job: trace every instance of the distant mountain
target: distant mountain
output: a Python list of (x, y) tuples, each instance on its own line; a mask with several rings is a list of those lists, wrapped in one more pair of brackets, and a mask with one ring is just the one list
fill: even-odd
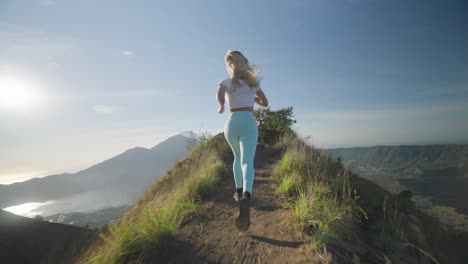
[(398, 169), (402, 167), (415, 166), (428, 167), (441, 166), (445, 167), (450, 166), (468, 165), (468, 145), (446, 144), (444, 145), (413, 145), (391, 146), (358, 147), (348, 148), (322, 149), (322, 151), (330, 155), (335, 158), (342, 157), (351, 167), (366, 166), (382, 167), (389, 169)]
[(324, 149), (321, 151), (336, 159), (340, 157), (354, 172), (377, 183), (388, 190), (393, 191), (400, 191), (405, 188), (400, 185), (402, 179), (423, 180), (436, 174), (440, 176), (445, 176), (446, 183), (451, 178), (464, 180), (468, 180), (468, 145), (454, 144), (446, 144), (444, 145), (420, 145), (383, 146)]
[(334, 158), (342, 157), (344, 163), (350, 166), (353, 172), (374, 182), (392, 192), (399, 192), (403, 190), (410, 190), (414, 195), (414, 201), (432, 215), (449, 225), (463, 230), (468, 231), (468, 189), (468, 145), (456, 144), (444, 144), (446, 145), (386, 146), (363, 147), (328, 149), (321, 150)]
[[(175, 150), (186, 150), (186, 143), (189, 138), (190, 137), (180, 134), (169, 138), (157, 145), (151, 148), (151, 150), (161, 154), (173, 152)], [(186, 151), (185, 154), (187, 154)]]
[(132, 203), (144, 193), (145, 189), (168, 170), (175, 161), (185, 158), (188, 154), (185, 144), (188, 138), (182, 135), (176, 135), (149, 149), (138, 147), (130, 149), (112, 158), (73, 174), (67, 173), (32, 179), (24, 182), (15, 183), (8, 185), (0, 185), (0, 208), (4, 208), (30, 202), (37, 202), (56, 201), (40, 209), (48, 214), (55, 214), (59, 212), (71, 212), (97, 210), (102, 208), (119, 206)]
[(85, 248), (85, 246), (92, 242), (96, 237), (95, 233), (87, 229), (66, 225), (47, 222), (15, 215), (6, 211), (0, 210), (0, 263), (71, 263)]

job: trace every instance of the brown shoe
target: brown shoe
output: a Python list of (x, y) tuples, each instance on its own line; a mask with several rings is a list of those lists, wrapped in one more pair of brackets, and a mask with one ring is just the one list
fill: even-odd
[(234, 200), (237, 202), (242, 198), (242, 188), (240, 188), (236, 190), (233, 195)]
[(241, 194), (237, 192), (234, 192), (234, 193), (233, 197), (236, 202), (238, 202), (241, 198)]
[(239, 202), (239, 216), (236, 218), (235, 223), (237, 229), (242, 232), (246, 232), (249, 228), (250, 224), (250, 193), (246, 192), (244, 192)]

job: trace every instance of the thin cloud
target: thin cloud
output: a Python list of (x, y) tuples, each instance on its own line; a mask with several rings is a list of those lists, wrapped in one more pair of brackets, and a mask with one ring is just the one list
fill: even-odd
[(153, 90), (147, 89), (149, 90), (128, 90), (126, 91), (112, 92), (104, 95), (111, 97), (166, 97), (170, 95), (168, 92), (161, 90)]
[(389, 105), (361, 111), (338, 111), (316, 112), (306, 114), (306, 118), (316, 119), (350, 121), (358, 121), (392, 119), (397, 119), (401, 118), (405, 119), (414, 118), (418, 118), (422, 116), (432, 116), (436, 114), (445, 114), (453, 112), (468, 112), (468, 105), (466, 104), (467, 98), (464, 102), (454, 103), (450, 105), (444, 104), (436, 104), (414, 105), (415, 106), (407, 105)]
[(112, 114), (113, 112), (113, 108), (109, 106), (103, 105), (95, 105), (94, 108), (95, 112), (101, 114)]
[(129, 50), (123, 50), (125, 51), (121, 51), (121, 55), (128, 57), (134, 57), (135, 55), (135, 53), (133, 51)]
[(56, 5), (56, 1), (52, 0), (45, 0), (47, 1), (42, 1), (42, 5), (47, 6), (52, 6)]
[(322, 7), (326, 0), (315, 0), (309, 1), (311, 0), (292, 0), (288, 2), (294, 7), (304, 9), (304, 8), (308, 9), (309, 8), (314, 9), (318, 9)]
[(446, 87), (438, 89), (421, 89), (417, 92), (422, 96), (432, 96), (436, 97), (445, 96), (458, 96), (467, 97), (468, 95), (468, 83), (459, 83), (451, 86)]
[(60, 36), (26, 28), (16, 24), (0, 23), (0, 57), (6, 61), (10, 60), (15, 61), (22, 60), (30, 62), (32, 60), (43, 61), (52, 58), (57, 59), (70, 56), (72, 54), (77, 54), (78, 50), (79, 44), (75, 39), (67, 38)]
[(68, 92), (62, 92), (64, 93), (57, 92), (57, 96), (64, 99), (81, 100), (88, 100), (92, 98), (93, 100), (98, 99), (121, 98), (158, 98), (167, 97), (182, 96), (171, 92), (158, 89), (152, 89), (130, 90), (109, 90), (99, 91), (97, 87), (95, 90), (91, 89), (87, 91), (82, 91), (76, 90)]

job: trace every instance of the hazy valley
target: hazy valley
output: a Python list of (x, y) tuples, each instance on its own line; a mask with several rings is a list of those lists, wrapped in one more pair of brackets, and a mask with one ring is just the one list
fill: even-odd
[(323, 151), (335, 158), (341, 157), (344, 163), (350, 167), (353, 172), (378, 184), (391, 192), (396, 193), (405, 190), (409, 190), (415, 195), (413, 199), (420, 207), (448, 224), (454, 225), (464, 230), (468, 230), (468, 194), (465, 190), (468, 190), (468, 145), (448, 145), (402, 146), (384, 146), (324, 149)]
[[(46, 217), (50, 220), (59, 220), (58, 214), (62, 215), (61, 219), (68, 218), (75, 212), (85, 212), (91, 215), (98, 215), (100, 210), (106, 208), (112, 208), (132, 205), (145, 191), (155, 181), (165, 173), (176, 160), (184, 159), (188, 153), (186, 146), (187, 137), (180, 134), (169, 138), (157, 145), (149, 149), (138, 147), (130, 149), (121, 154), (73, 174), (68, 173), (32, 179), (24, 182), (15, 183), (8, 185), (0, 185), (0, 208), (7, 208), (11, 211), (21, 215), (33, 217), (39, 215)], [(95, 227), (96, 223), (88, 217), (89, 223), (82, 222), (83, 226), (87, 224)], [(76, 221), (70, 219), (69, 223)], [(97, 223), (103, 223), (99, 219)]]

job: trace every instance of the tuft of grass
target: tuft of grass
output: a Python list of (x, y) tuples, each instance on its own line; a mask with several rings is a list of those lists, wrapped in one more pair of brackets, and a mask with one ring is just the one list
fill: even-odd
[(144, 262), (144, 256), (151, 252), (170, 246), (181, 223), (195, 212), (199, 201), (209, 198), (222, 176), (227, 174), (227, 170), (224, 164), (220, 159), (220, 154), (215, 146), (222, 146), (223, 141), (218, 138), (210, 138), (205, 144), (196, 146), (189, 158), (183, 161), (176, 162), (171, 170), (148, 189), (144, 196), (139, 200), (133, 208), (124, 215), (118, 223), (109, 226), (100, 236), (101, 240), (91, 247), (81, 259), (79, 263), (127, 263), (130, 259), (138, 263)]
[(300, 191), (294, 203), (293, 210), (294, 210), (294, 214), (299, 223), (304, 228), (309, 221), (311, 209), (311, 204), (307, 195), (305, 191)]
[(274, 166), (274, 175), (279, 180), (278, 192), (286, 195), (292, 204), (291, 208), (298, 224), (308, 236), (310, 240), (319, 245), (338, 240), (349, 239), (353, 236), (356, 223), (363, 217), (363, 210), (355, 203), (356, 197), (352, 191), (347, 170), (340, 164), (331, 160), (326, 156), (305, 143), (294, 134), (289, 134), (282, 137), (274, 148), (282, 150), (282, 155)]
[(187, 146), (190, 150), (190, 158), (197, 159), (205, 153), (209, 152), (214, 151), (218, 153), (222, 156), (227, 156), (232, 155), (229, 145), (223, 140), (220, 140), (220, 137), (215, 137), (207, 131), (199, 133), (198, 139), (192, 138), (187, 142)]
[(197, 201), (203, 200), (208, 198), (214, 191), (216, 186), (220, 179), (219, 175), (222, 175), (226, 173), (226, 169), (225, 165), (221, 161), (217, 161), (217, 162), (211, 165), (208, 171), (201, 171), (199, 176), (188, 179), (185, 183), (185, 191), (189, 197), (193, 197)]
[(302, 179), (299, 174), (294, 173), (290, 173), (292, 174), (285, 174), (285, 176), (281, 179), (280, 184), (278, 188), (278, 192), (283, 194), (287, 196), (289, 198), (293, 197), (297, 197), (299, 194), (303, 185)]
[(305, 191), (301, 192), (294, 206), (296, 216), (307, 235), (311, 236), (316, 242), (321, 243), (347, 238), (352, 235), (356, 219), (355, 219), (357, 211), (353, 207), (348, 201), (341, 201), (334, 199), (332, 190), (326, 185), (319, 184), (315, 185), (309, 185)]

